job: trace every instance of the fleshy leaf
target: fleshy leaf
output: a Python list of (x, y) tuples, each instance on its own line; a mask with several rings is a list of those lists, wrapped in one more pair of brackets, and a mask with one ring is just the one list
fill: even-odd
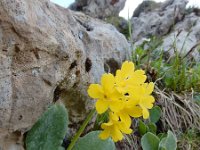
[(101, 140), (99, 137), (100, 131), (93, 131), (89, 133), (83, 137), (80, 138), (75, 145), (73, 149), (74, 150), (114, 150), (116, 149), (115, 146), (114, 142), (109, 138), (105, 140)]
[(152, 133), (150, 132), (146, 133), (142, 138), (141, 141), (142, 149), (145, 150), (158, 150), (159, 143), (160, 141), (158, 137)]
[(162, 139), (159, 145), (159, 149), (164, 150), (176, 150), (177, 146), (177, 140), (173, 133), (170, 131), (167, 132), (167, 137), (163, 138)]
[(26, 149), (29, 150), (59, 150), (63, 149), (61, 146), (62, 143), (67, 131), (68, 121), (68, 115), (65, 106), (61, 104), (56, 104), (52, 106), (41, 116), (41, 117), (34, 125), (28, 133), (26, 139)]

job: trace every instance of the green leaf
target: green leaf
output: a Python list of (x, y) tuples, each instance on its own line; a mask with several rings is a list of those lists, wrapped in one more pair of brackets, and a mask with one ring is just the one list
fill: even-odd
[(141, 136), (145, 134), (147, 132), (148, 128), (141, 120), (139, 120), (138, 129), (139, 132)]
[(167, 137), (163, 138), (162, 139), (159, 144), (159, 150), (176, 150), (177, 146), (177, 140), (173, 133), (170, 131), (167, 132)]
[(61, 146), (62, 143), (67, 131), (68, 121), (68, 115), (65, 106), (60, 104), (56, 104), (52, 106), (51, 106), (41, 117), (34, 125), (30, 131), (28, 133), (26, 139), (26, 149), (29, 150), (59, 150), (63, 149)]
[(156, 134), (157, 130), (157, 126), (153, 123), (150, 123), (146, 126), (148, 126), (148, 131), (154, 134)]
[(137, 47), (135, 51), (136, 51), (136, 53), (140, 58), (143, 54), (144, 55), (145, 52), (141, 47)]
[(108, 122), (109, 118), (109, 113), (107, 110), (106, 112), (102, 114), (98, 114), (96, 118), (96, 120), (94, 126), (94, 130), (100, 130), (101, 128), (101, 124), (105, 122)]
[(141, 141), (142, 149), (145, 150), (158, 150), (159, 143), (160, 141), (158, 137), (152, 133), (150, 132), (146, 133), (142, 138)]
[(114, 150), (116, 149), (115, 146), (114, 142), (110, 139), (110, 138), (106, 140), (102, 140), (98, 137), (100, 132), (101, 131), (93, 131), (89, 133), (83, 137), (79, 138), (79, 139), (75, 145), (73, 149), (74, 150)]
[(166, 137), (167, 137), (167, 134), (165, 133), (160, 133), (156, 136), (158, 136), (160, 140), (161, 140)]
[(158, 106), (154, 106), (150, 111), (150, 121), (154, 123), (155, 123), (159, 120), (161, 116), (161, 112), (162, 112), (160, 107)]
[(200, 104), (200, 93), (195, 93), (193, 99), (199, 106)]

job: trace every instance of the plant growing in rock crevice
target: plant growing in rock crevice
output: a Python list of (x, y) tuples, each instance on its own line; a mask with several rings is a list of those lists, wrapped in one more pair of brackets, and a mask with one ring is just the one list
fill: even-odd
[[(135, 118), (142, 117), (145, 119), (149, 118), (149, 109), (153, 108), (154, 98), (151, 94), (153, 92), (154, 86), (153, 82), (147, 83), (145, 82), (147, 78), (143, 70), (135, 70), (134, 63), (126, 61), (123, 64), (121, 69), (117, 70), (115, 77), (112, 74), (108, 73), (103, 74), (101, 80), (101, 85), (97, 84), (91, 84), (88, 89), (88, 95), (97, 100), (95, 107), (96, 109), (92, 110), (79, 129), (76, 134), (67, 148), (67, 150), (92, 149), (100, 150), (105, 149), (114, 150), (115, 148), (113, 141), (116, 142), (122, 140), (124, 135), (122, 134), (129, 134), (132, 132), (131, 125), (131, 117)], [(68, 116), (66, 110), (63, 105), (59, 104), (55, 104), (49, 108), (39, 120), (27, 134), (26, 142), (26, 146), (28, 150), (37, 149), (63, 149), (61, 146), (61, 142), (64, 137), (66, 133), (68, 121)], [(109, 119), (107, 123), (103, 122), (101, 125), (102, 131), (94, 131), (88, 134), (81, 138), (80, 137), (83, 131), (97, 110), (98, 114), (109, 113)], [(89, 144), (92, 140), (93, 144)]]

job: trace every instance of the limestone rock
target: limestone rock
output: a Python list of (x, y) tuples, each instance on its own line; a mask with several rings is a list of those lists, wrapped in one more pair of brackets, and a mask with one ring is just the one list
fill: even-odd
[(187, 0), (169, 0), (162, 4), (160, 8), (156, 9), (146, 13), (144, 12), (143, 12), (138, 16), (140, 17), (132, 17), (132, 19), (131, 19), (133, 31), (132, 36), (133, 40), (136, 41), (141, 38), (145, 37), (149, 38), (148, 37), (155, 35), (158, 36), (162, 36), (168, 34), (174, 25), (175, 24), (183, 19), (186, 5), (187, 4)]
[(69, 110), (70, 120), (70, 129), (76, 129), (85, 118), (87, 114), (93, 106), (93, 102), (87, 97), (87, 88), (90, 83), (98, 82), (102, 73), (106, 71), (114, 72), (119, 66), (122, 61), (126, 59), (128, 44), (124, 36), (121, 34), (111, 25), (85, 15), (58, 6), (46, 0), (40, 1), (26, 0), (19, 0), (13, 1), (1, 0), (0, 5), (0, 149), (6, 150), (13, 149), (24, 149), (16, 145), (21, 143), (23, 138), (23, 133), (30, 129), (48, 106), (57, 101), (63, 101)]
[(193, 12), (192, 14), (185, 16), (184, 20), (183, 21), (176, 24), (173, 31), (169, 34), (167, 36), (163, 37), (163, 45), (162, 45), (165, 50), (171, 50), (170, 52), (171, 54), (174, 52), (173, 47), (174, 40), (176, 43), (176, 48), (179, 52), (185, 56), (188, 55), (188, 56), (192, 56), (196, 61), (200, 61), (200, 51), (198, 51), (200, 44), (200, 17), (195, 15)]
[(163, 43), (160, 48), (166, 51), (168, 51), (172, 54), (174, 52), (174, 48), (173, 44), (176, 43), (176, 48), (179, 52), (185, 56), (187, 53), (198, 61), (200, 60), (200, 55), (198, 49), (200, 42), (200, 18), (196, 12), (187, 13), (188, 10), (186, 8), (187, 0), (169, 0), (161, 4), (161, 7), (155, 9), (148, 12), (143, 12), (137, 17), (132, 17), (132, 22), (133, 32), (132, 37), (135, 43), (135, 46), (139, 45), (146, 39), (152, 36), (156, 36), (163, 39)]
[(135, 9), (133, 13), (133, 17), (140, 17), (138, 16), (142, 13), (147, 13), (159, 8), (160, 7), (162, 3), (158, 3), (154, 1), (150, 0), (146, 0), (144, 1)]
[(76, 0), (76, 2), (72, 4), (69, 8), (73, 10), (80, 11), (81, 11), (90, 16), (98, 18), (104, 18), (114, 16), (118, 16), (119, 13), (124, 7), (126, 0)]

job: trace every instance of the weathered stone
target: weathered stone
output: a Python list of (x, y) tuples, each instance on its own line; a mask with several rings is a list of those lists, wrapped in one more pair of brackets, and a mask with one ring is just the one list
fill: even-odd
[(144, 13), (146, 12), (141, 12), (139, 17), (132, 17), (132, 19), (131, 19), (133, 31), (132, 36), (133, 40), (136, 41), (140, 39), (140, 38), (147, 37), (147, 38), (154, 35), (158, 36), (162, 36), (168, 34), (175, 24), (183, 19), (186, 5), (187, 4), (187, 0), (169, 0), (164, 3), (163, 3), (159, 9), (151, 10), (150, 12)]
[(126, 57), (128, 48), (128, 44), (124, 36), (117, 31), (113, 26), (92, 18), (81, 13), (77, 13), (67, 9), (58, 6), (46, 0), (40, 1), (26, 0), (9, 1), (5, 0), (1, 0), (0, 5), (0, 146), (3, 150), (14, 149), (20, 149), (15, 145), (20, 143), (22, 134), (29, 130), (49, 105), (59, 100), (64, 102), (69, 110), (70, 120), (70, 129), (76, 129), (85, 118), (86, 115), (93, 106), (93, 102), (87, 97), (87, 88), (90, 83), (98, 82), (102, 73), (106, 70), (114, 71)]
[[(132, 20), (133, 32), (132, 37), (135, 43), (135, 46), (139, 45), (147, 38), (154, 36), (156, 36), (164, 40), (161, 46), (162, 50), (169, 51), (172, 55), (176, 50), (185, 56), (187, 53), (195, 58), (198, 62), (200, 59), (198, 48), (200, 44), (199, 39), (200, 41), (200, 18), (196, 12), (192, 13), (185, 13), (189, 10), (186, 9), (187, 0), (169, 0), (164, 3), (162, 3), (161, 7), (150, 11), (151, 12), (143, 12), (137, 17), (133, 17)], [(176, 47), (174, 47), (174, 42), (176, 43)]]
[(80, 11), (81, 11), (90, 16), (98, 18), (104, 18), (109, 17), (118, 16), (119, 13), (124, 7), (126, 0), (76, 0), (76, 2), (72, 4), (69, 8), (73, 10)]
[(133, 13), (133, 17), (140, 17), (138, 16), (142, 13), (147, 13), (159, 8), (159, 6), (160, 8), (162, 3), (158, 3), (154, 1), (150, 0), (146, 0), (144, 1), (135, 9)]
[(196, 16), (193, 12), (192, 14), (185, 16), (184, 20), (183, 21), (178, 23), (174, 26), (174, 30), (169, 34), (167, 36), (163, 37), (163, 42), (162, 47), (166, 50), (171, 50), (170, 53), (172, 54), (174, 53), (173, 44), (175, 41), (176, 45), (176, 50), (178, 50), (182, 55), (186, 56), (186, 53), (188, 56), (192, 56), (196, 61), (200, 61), (200, 51), (198, 51), (200, 44), (200, 17)]
[(127, 38), (128, 39), (130, 35), (129, 33), (128, 22), (127, 20), (122, 17), (107, 17), (109, 18), (105, 18), (104, 22), (105, 20), (106, 22), (111, 24), (115, 26), (120, 33), (124, 34)]

